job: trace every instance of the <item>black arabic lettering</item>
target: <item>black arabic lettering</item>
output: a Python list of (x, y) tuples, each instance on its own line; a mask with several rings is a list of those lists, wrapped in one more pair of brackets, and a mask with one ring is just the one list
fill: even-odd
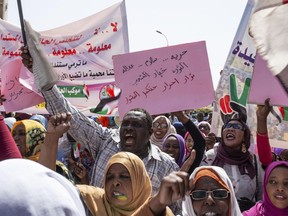
[(148, 93), (152, 92), (153, 91), (157, 88), (157, 85), (152, 87), (150, 87), (149, 83), (145, 86), (145, 90), (141, 92), (145, 95), (145, 98), (147, 98)]
[(137, 79), (136, 79), (133, 85), (138, 85), (138, 83), (139, 83), (144, 79), (150, 77), (150, 75), (146, 72), (144, 71), (140, 74), (139, 75)]
[(135, 91), (127, 97), (126, 98), (126, 104), (131, 103), (132, 103), (132, 101), (136, 99), (136, 98), (141, 96), (140, 95), (137, 91)]
[(155, 57), (156, 58), (150, 57), (149, 59), (145, 61), (145, 65), (148, 66), (150, 66), (155, 63), (158, 59)]

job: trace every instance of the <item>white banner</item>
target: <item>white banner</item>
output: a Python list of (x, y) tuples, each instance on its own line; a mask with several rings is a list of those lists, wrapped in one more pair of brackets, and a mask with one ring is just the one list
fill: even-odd
[[(64, 26), (51, 30), (40, 32), (40, 42), (44, 51), (47, 53), (48, 60), (52, 66), (56, 69), (59, 80), (57, 85), (71, 103), (81, 110), (93, 107), (98, 104), (101, 98), (110, 96), (105, 90), (109, 86), (113, 86), (115, 82), (112, 58), (113, 55), (127, 53), (129, 52), (128, 34), (125, 2), (123, 1), (108, 8), (96, 14)], [(5, 21), (0, 20), (0, 30), (1, 28), (0, 42), (2, 49), (0, 53), (1, 85), (1, 92), (6, 99), (6, 106), (11, 111), (38, 113), (47, 113), (43, 105), (30, 104), (34, 107), (15, 106), (15, 104), (20, 103), (19, 99), (31, 98), (31, 94), (24, 94), (24, 91), (19, 92), (19, 87), (10, 89), (5, 88), (10, 80), (5, 79), (2, 69), (4, 65), (10, 62), (21, 58), (21, 53), (20, 48), (23, 44), (20, 28), (17, 27)], [(35, 89), (34, 84), (33, 75), (25, 68), (20, 67), (21, 71), (20, 76), (15, 78), (22, 87), (30, 90)], [(13, 106), (7, 106), (7, 103), (13, 103)], [(0, 109), (4, 111), (3, 105)], [(12, 96), (17, 94), (17, 98)], [(6, 71), (9, 71), (6, 66)], [(18, 74), (14, 71), (13, 73)]]

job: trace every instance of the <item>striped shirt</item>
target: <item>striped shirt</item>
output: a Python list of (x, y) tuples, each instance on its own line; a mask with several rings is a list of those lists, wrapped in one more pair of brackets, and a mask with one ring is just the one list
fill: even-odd
[[(103, 182), (105, 167), (112, 155), (122, 150), (121, 149), (120, 144), (119, 130), (106, 128), (80, 113), (76, 108), (71, 105), (59, 91), (55, 85), (51, 90), (42, 92), (46, 102), (46, 107), (49, 113), (54, 115), (55, 114), (63, 112), (71, 112), (72, 114), (71, 126), (69, 132), (76, 140), (78, 142), (85, 146), (91, 153), (95, 159), (95, 161), (90, 179), (90, 185), (104, 188), (103, 187)], [(179, 170), (179, 167), (169, 155), (163, 152), (153, 144), (149, 144), (149, 154), (143, 159), (146, 169), (151, 180), (153, 195), (157, 192), (160, 186), (162, 178), (172, 172)]]

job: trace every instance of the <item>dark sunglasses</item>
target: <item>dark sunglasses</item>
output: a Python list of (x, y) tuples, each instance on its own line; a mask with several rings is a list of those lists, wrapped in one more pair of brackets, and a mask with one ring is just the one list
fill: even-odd
[(157, 128), (160, 127), (162, 129), (166, 128), (169, 126), (165, 123), (162, 123), (157, 122), (153, 123), (153, 128)]
[(229, 191), (228, 191), (224, 189), (217, 189), (210, 191), (202, 190), (198, 190), (192, 191), (190, 195), (193, 200), (202, 200), (207, 198), (207, 194), (210, 193), (212, 195), (213, 199), (226, 199), (228, 197)]
[(231, 128), (236, 129), (243, 130), (244, 132), (244, 128), (242, 124), (238, 123), (228, 123), (224, 125), (224, 128), (227, 129)]

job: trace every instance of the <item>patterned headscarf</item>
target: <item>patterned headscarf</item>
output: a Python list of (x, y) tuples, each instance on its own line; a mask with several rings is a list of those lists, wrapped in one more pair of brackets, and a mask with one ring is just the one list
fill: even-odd
[(281, 166), (286, 166), (288, 170), (288, 162), (284, 161), (275, 161), (277, 162), (273, 162), (266, 168), (264, 177), (263, 190), (263, 201), (260, 201), (255, 204), (252, 208), (247, 211), (243, 212), (243, 216), (263, 216), (261, 215), (268, 216), (280, 216), (288, 215), (288, 207), (284, 209), (280, 209), (274, 206), (272, 202), (270, 201), (269, 196), (266, 189), (266, 186), (268, 182), (268, 179), (271, 173), (276, 167)]
[(46, 130), (42, 124), (34, 120), (29, 120), (25, 119), (27, 120), (16, 121), (13, 126), (11, 132), (13, 135), (13, 132), (18, 125), (23, 124), (26, 132), (26, 151), (25, 155), (22, 155), (23, 157), (31, 160), (38, 161), (42, 144), (44, 143), (44, 141)]
[[(230, 200), (229, 205), (229, 216), (240, 216), (241, 214), (240, 208), (239, 208), (235, 194), (231, 181), (223, 168), (215, 166), (203, 166), (196, 168), (190, 176), (190, 181), (193, 180), (194, 184), (203, 176), (207, 176), (212, 178), (229, 191), (229, 196)], [(193, 205), (193, 201), (188, 194), (187, 196), (186, 194), (184, 202), (182, 202), (183, 216), (196, 216), (196, 214), (194, 211)]]
[[(152, 190), (150, 179), (143, 162), (140, 158), (132, 153), (128, 152), (119, 152), (112, 156), (107, 165), (105, 170), (104, 181), (104, 190), (102, 189), (91, 186), (87, 186), (77, 185), (83, 197), (88, 208), (93, 215), (110, 216), (110, 215), (117, 216), (130, 216), (151, 196)], [(105, 188), (106, 176), (109, 169), (113, 164), (118, 164), (118, 163), (123, 165), (128, 171), (130, 175), (132, 187), (132, 198), (131, 202), (124, 206), (118, 207), (111, 204), (106, 195), (107, 192)]]

